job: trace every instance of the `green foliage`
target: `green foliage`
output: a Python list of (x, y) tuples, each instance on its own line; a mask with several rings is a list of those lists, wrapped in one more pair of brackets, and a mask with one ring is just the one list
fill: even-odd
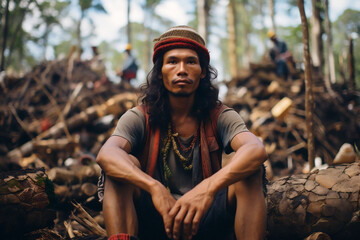
[(104, 7), (100, 0), (79, 0), (79, 5), (81, 9), (81, 11), (86, 12), (84, 11), (91, 10), (95, 10), (96, 12), (107, 13), (107, 12)]
[[(346, 9), (333, 24), (334, 55), (337, 56), (336, 62), (339, 62), (338, 58), (347, 54), (349, 45), (348, 43), (348, 39), (350, 35), (355, 36), (353, 40), (353, 50), (355, 62), (355, 76), (357, 89), (360, 89), (360, 11), (355, 10), (351, 9)], [(347, 66), (345, 61), (345, 67)]]

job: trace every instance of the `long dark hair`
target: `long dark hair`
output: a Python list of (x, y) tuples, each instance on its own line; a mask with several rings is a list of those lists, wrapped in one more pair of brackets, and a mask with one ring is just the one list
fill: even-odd
[[(163, 84), (163, 80), (158, 77), (162, 74), (161, 70), (163, 65), (163, 54), (156, 59), (153, 67), (147, 76), (147, 82), (141, 86), (142, 91), (141, 102), (149, 107), (149, 121), (150, 125), (167, 126), (165, 123), (170, 122), (170, 114), (169, 101), (167, 91)], [(207, 118), (210, 114), (210, 110), (220, 103), (218, 96), (219, 90), (213, 86), (211, 81), (217, 78), (217, 70), (208, 64), (203, 56), (202, 57), (198, 52), (201, 68), (206, 71), (206, 75), (200, 82), (195, 94), (195, 98), (192, 113), (196, 117), (200, 120)]]

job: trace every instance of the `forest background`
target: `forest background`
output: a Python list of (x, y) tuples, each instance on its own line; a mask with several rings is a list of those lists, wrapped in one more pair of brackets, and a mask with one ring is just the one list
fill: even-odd
[[(270, 45), (266, 35), (269, 29), (275, 29), (279, 38), (285, 40), (299, 68), (303, 68), (303, 49), (300, 16), (296, 0), (185, 0), (179, 1), (169, 0), (52, 0), (1, 0), (0, 70), (6, 70), (8, 74), (20, 76), (42, 61), (65, 58), (73, 45), (82, 50), (81, 59), (88, 59), (92, 57), (91, 46), (97, 46), (106, 63), (108, 77), (115, 82), (121, 81), (114, 74), (124, 61), (124, 51), (126, 43), (131, 43), (140, 68), (137, 81), (132, 84), (138, 85), (144, 82), (146, 74), (151, 67), (152, 40), (171, 26), (185, 24), (196, 28), (207, 40), (212, 59), (212, 63), (219, 71), (219, 82), (228, 81), (237, 76), (240, 70), (248, 67), (250, 62), (260, 62)], [(347, 81), (347, 60), (350, 38), (352, 39), (355, 67), (355, 77), (358, 90), (360, 86), (360, 1), (318, 0), (308, 0), (304, 2), (310, 29), (310, 47), (313, 65), (323, 70), (326, 78), (331, 78), (332, 83)]]

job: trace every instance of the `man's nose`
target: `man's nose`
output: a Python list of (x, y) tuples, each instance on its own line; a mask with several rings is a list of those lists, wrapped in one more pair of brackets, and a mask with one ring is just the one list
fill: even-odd
[(182, 74), (180, 75), (187, 74), (187, 70), (185, 62), (181, 61), (180, 63), (179, 61), (179, 66), (178, 73), (179, 75)]

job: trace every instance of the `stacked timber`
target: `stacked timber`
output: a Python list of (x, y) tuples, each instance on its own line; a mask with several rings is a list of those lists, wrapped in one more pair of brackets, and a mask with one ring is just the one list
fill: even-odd
[[(19, 78), (6, 77), (0, 89), (4, 94), (0, 94), (0, 171), (7, 176), (11, 173), (24, 179), (35, 179), (32, 173), (23, 173), (24, 169), (35, 169), (42, 168), (47, 180), (51, 183), (54, 200), (49, 209), (50, 204), (44, 196), (33, 190), (24, 190), (18, 193), (18, 185), (8, 189), (11, 193), (4, 192), (5, 185), (14, 184), (14, 178), (5, 177), (5, 183), (1, 182), (3, 189), (0, 194), (1, 216), (0, 222), (2, 232), (10, 239), (60, 239), (98, 235), (100, 239), (104, 239), (104, 222), (97, 194), (97, 182), (100, 175), (100, 167), (95, 163), (95, 158), (100, 148), (112, 133), (119, 117), (127, 110), (137, 105), (138, 89), (124, 89), (109, 81), (106, 77), (91, 69), (90, 62), (74, 61), (65, 60), (44, 62), (34, 68), (24, 76)], [(13, 217), (6, 221), (5, 217), (11, 213)], [(14, 198), (16, 192), (20, 196)], [(35, 209), (34, 204), (40, 205)], [(79, 211), (80, 205), (83, 211)], [(25, 210), (21, 207), (27, 206)]]
[[(250, 69), (242, 71), (239, 77), (227, 82), (228, 92), (223, 102), (238, 111), (245, 121), (250, 131), (251, 131), (262, 139), (269, 155), (269, 159), (275, 176), (285, 176), (289, 174), (306, 172), (310, 171), (305, 166), (307, 162), (307, 137), (305, 121), (305, 97), (304, 74), (300, 71), (293, 72), (290, 78), (286, 81), (276, 75), (272, 64), (263, 63), (259, 64), (251, 64)], [(332, 91), (327, 90), (322, 78), (314, 74), (313, 79), (314, 121), (315, 154), (322, 164), (331, 165), (336, 154), (344, 143), (350, 143), (353, 147), (360, 146), (360, 110), (358, 93), (349, 91), (344, 84), (338, 84), (332, 85)]]

